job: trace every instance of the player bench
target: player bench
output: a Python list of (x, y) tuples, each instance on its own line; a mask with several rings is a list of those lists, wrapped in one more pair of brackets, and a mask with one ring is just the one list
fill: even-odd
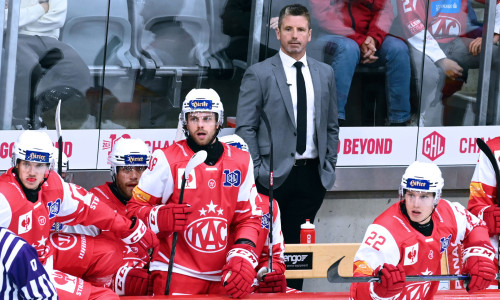
[[(285, 244), (285, 261), (287, 268), (285, 275), (287, 279), (302, 278), (326, 278), (328, 268), (336, 261), (345, 256), (339, 267), (339, 274), (343, 276), (352, 276), (353, 260), (356, 253), (361, 243), (317, 243), (315, 244)], [(441, 270), (442, 274), (448, 274), (448, 267), (446, 255), (442, 255)]]

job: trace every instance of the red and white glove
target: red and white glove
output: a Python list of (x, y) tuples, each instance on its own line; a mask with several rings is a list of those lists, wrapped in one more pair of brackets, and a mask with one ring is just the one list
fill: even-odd
[[(284, 270), (278, 269), (280, 270), (274, 270), (262, 276), (262, 280), (259, 283), (257, 290), (258, 293), (286, 293), (287, 285), (286, 278), (284, 274)], [(267, 271), (267, 268), (263, 267), (266, 271)], [(260, 274), (260, 269), (259, 272)]]
[(153, 250), (158, 249), (159, 245), (159, 241), (156, 235), (152, 230), (148, 229), (144, 223), (139, 219), (135, 217), (132, 217), (132, 225), (130, 229), (122, 233), (121, 239), (125, 243), (139, 248), (138, 255), (141, 260), (149, 261), (148, 250), (152, 248)]
[(488, 228), (488, 232), (490, 236), (497, 235), (495, 234), (500, 234), (500, 207), (495, 206), (491, 206), (487, 208), (486, 208), (483, 213), (483, 219), (486, 223)]
[(192, 213), (193, 209), (189, 204), (179, 204), (169, 203), (169, 204), (157, 206), (150, 211), (149, 218), (149, 223), (150, 227), (155, 233), (164, 232), (179, 232), (185, 230), (187, 223), (188, 214)]
[(254, 252), (254, 247), (246, 244), (237, 244), (228, 252), (225, 266), (223, 267), (221, 280), (228, 295), (232, 296), (234, 298), (240, 298), (250, 293), (252, 289), (251, 286), (256, 276), (255, 266), (256, 267), (258, 263), (257, 255)]
[(115, 278), (114, 285), (113, 289), (117, 295), (122, 296), (144, 296), (153, 294), (153, 283), (151, 279), (150, 275), (146, 269), (138, 268), (134, 268), (123, 266), (118, 271)]
[(497, 267), (494, 263), (495, 253), (491, 245), (484, 244), (480, 246), (471, 246), (463, 250), (464, 270), (463, 268), (465, 274), (469, 274), (471, 278), (466, 281), (466, 290), (470, 293), (482, 290), (486, 288), (490, 285), (491, 281), (495, 279), (497, 272)]
[(375, 274), (379, 274), (378, 275), (382, 281), (373, 283), (373, 291), (378, 297), (383, 298), (390, 298), (400, 294), (405, 286), (406, 275), (402, 265), (395, 266), (390, 264), (385, 263), (380, 270), (380, 267), (375, 270)]

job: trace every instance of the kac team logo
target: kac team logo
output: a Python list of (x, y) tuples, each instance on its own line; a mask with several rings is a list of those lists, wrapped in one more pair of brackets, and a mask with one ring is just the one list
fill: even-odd
[(422, 154), (426, 157), (432, 161), (434, 161), (445, 153), (445, 139), (442, 135), (435, 131), (423, 138), (422, 149)]
[(210, 204), (206, 204), (199, 211), (200, 218), (189, 224), (184, 234), (184, 238), (189, 246), (197, 251), (205, 253), (213, 253), (221, 251), (225, 249), (227, 245), (228, 225), (227, 220), (225, 217), (223, 208), (216, 204), (211, 200)]
[(236, 170), (233, 172), (230, 171), (232, 170), (225, 169), (223, 172), (225, 176), (225, 181), (223, 182), (223, 186), (226, 187), (233, 187), (231, 186), (238, 187), (241, 183), (241, 172), (240, 170)]
[(60, 210), (61, 199), (57, 199), (56, 201), (52, 202), (48, 202), (47, 205), (49, 213), (49, 219), (56, 217)]

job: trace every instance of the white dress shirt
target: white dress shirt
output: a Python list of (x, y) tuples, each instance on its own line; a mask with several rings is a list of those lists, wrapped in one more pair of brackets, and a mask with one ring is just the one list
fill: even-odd
[[(307, 61), (306, 54), (299, 61), (303, 62), (302, 72), (305, 82), (307, 101), (307, 128), (306, 149), (302, 155), (295, 153), (295, 159), (310, 159), (318, 157), (317, 148), (315, 144), (316, 139), (315, 124), (314, 90), (312, 80)], [(293, 64), (297, 61), (280, 50), (279, 53), (284, 69), (287, 80), (287, 84), (289, 87), (292, 100), (295, 120), (295, 125), (297, 122), (297, 97), (296, 68)]]

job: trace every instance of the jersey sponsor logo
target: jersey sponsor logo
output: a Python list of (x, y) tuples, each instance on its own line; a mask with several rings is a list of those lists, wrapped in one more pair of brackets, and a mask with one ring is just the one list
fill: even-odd
[(412, 35), (415, 35), (424, 30), (425, 30), (425, 27), (422, 22), (418, 19), (413, 19), (415, 20), (410, 21), (407, 26)]
[(53, 271), (53, 275), (55, 287), (59, 290), (63, 290), (71, 294), (76, 294), (77, 296), (81, 296), (83, 291), (83, 284), (85, 282), (81, 279), (74, 276), (63, 273), (59, 271)]
[[(196, 181), (196, 174), (194, 169), (193, 169), (186, 180), (185, 189), (195, 189), (197, 188)], [(185, 168), (179, 168), (178, 171), (178, 189), (181, 189), (182, 182), (182, 178), (184, 175)]]
[(267, 213), (263, 215), (261, 221), (261, 228), (269, 230), (270, 228), (270, 213)]
[(60, 210), (61, 199), (57, 199), (56, 201), (52, 202), (48, 202), (47, 205), (49, 213), (49, 219), (56, 217)]
[[(77, 243), (77, 237), (75, 234), (67, 233), (51, 233), (50, 236), (50, 241), (52, 245), (56, 248), (61, 251), (66, 251), (72, 249)], [(84, 237), (84, 235), (81, 236)]]
[[(425, 299), (429, 291), (431, 286), (431, 282), (417, 282), (415, 283), (406, 283), (405, 289), (407, 290), (406, 295), (409, 295), (409, 297), (404, 299), (412, 300), (416, 300)], [(430, 272), (422, 272), (422, 275), (432, 275), (432, 272), (428, 271)]]
[(241, 172), (240, 170), (236, 170), (233, 172), (230, 171), (232, 170), (225, 169), (223, 172), (225, 176), (225, 181), (223, 182), (223, 186), (226, 187), (233, 187), (231, 186), (238, 187), (241, 183)]
[(216, 186), (216, 181), (214, 179), (210, 179), (208, 182), (208, 186), (210, 189), (214, 189)]
[(436, 21), (430, 26), (431, 34), (435, 37), (453, 37), (458, 36), (461, 32), (461, 25), (459, 21), (455, 18), (447, 16), (438, 16)]
[(409, 247), (405, 247), (404, 265), (406, 266), (415, 264), (418, 260), (418, 258), (419, 244), (417, 243)]
[(145, 165), (147, 162), (147, 156), (145, 155), (132, 154), (130, 155), (125, 155), (124, 157), (124, 161), (125, 165)]
[(430, 185), (430, 181), (426, 180), (410, 178), (408, 178), (406, 188), (410, 189), (414, 189), (416, 188), (422, 190), (429, 190)]
[(195, 110), (211, 110), (212, 108), (212, 100), (204, 100), (199, 99), (195, 100), (191, 100), (189, 101), (189, 105), (190, 109)]
[(428, 256), (428, 257), (431, 261), (434, 257), (433, 250), (430, 250)]
[(44, 225), (46, 224), (46, 220), (47, 221), (45, 216), (39, 216), (38, 220), (39, 224), (43, 226)]
[(440, 13), (459, 13), (461, 9), (461, 0), (444, 0), (440, 1), (435, 1), (431, 3), (431, 16), (435, 16), (439, 14)]
[(41, 152), (35, 151), (26, 150), (25, 159), (27, 161), (37, 162), (42, 163), (47, 163), (51, 162), (49, 160), (50, 154), (45, 152)]
[(24, 214), (19, 217), (18, 232), (18, 234), (22, 234), (28, 232), (32, 229), (32, 211), (30, 211)]
[(197, 219), (188, 225), (184, 235), (185, 240), (189, 246), (197, 251), (205, 253), (213, 253), (221, 251), (225, 249), (227, 244), (228, 225), (226, 219), (218, 216), (223, 216), (223, 209), (221, 208), (217, 209), (217, 205), (212, 201), (207, 205), (208, 211), (203, 207), (199, 212), (201, 217), (202, 215), (207, 217)]
[(422, 154), (426, 157), (432, 161), (434, 161), (445, 153), (445, 139), (442, 135), (435, 131), (425, 137), (424, 138), (422, 144)]

